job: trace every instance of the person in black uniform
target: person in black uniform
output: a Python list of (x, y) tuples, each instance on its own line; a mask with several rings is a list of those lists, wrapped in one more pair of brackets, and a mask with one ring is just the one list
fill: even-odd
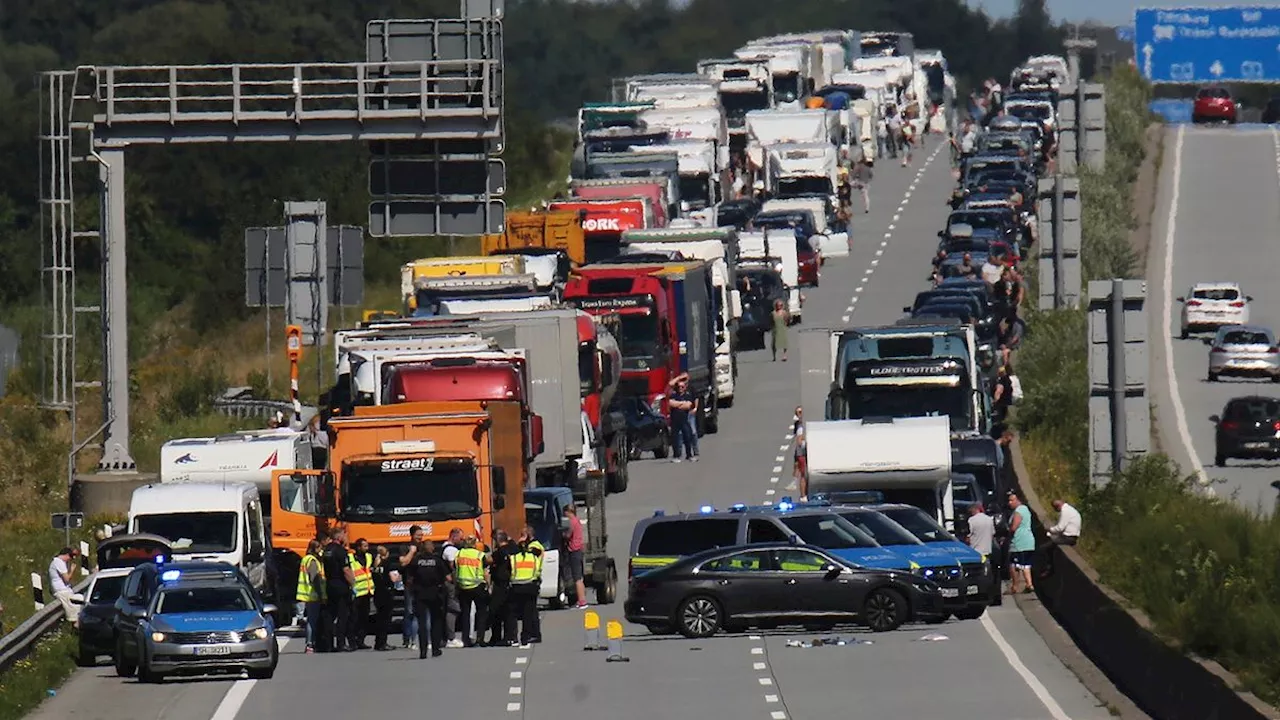
[(427, 658), (429, 642), (431, 657), (440, 657), (444, 641), (444, 616), (446, 596), (445, 583), (452, 577), (444, 560), (430, 540), (425, 540), (413, 548), (408, 568), (413, 589), (414, 603), (414, 612), (417, 618), (419, 653), (420, 658)]
[(373, 601), (375, 609), (375, 650), (384, 651), (392, 649), (387, 643), (394, 602), (393, 582), (390, 576), (389, 552), (385, 545), (379, 545), (376, 549), (371, 571), (374, 588)]
[(350, 619), (353, 600), (352, 589), (354, 581), (354, 575), (349, 563), (346, 545), (347, 534), (344, 528), (337, 528), (331, 533), (329, 542), (324, 549), (322, 559), (325, 571), (327, 599), (326, 606), (329, 629), (324, 650), (339, 652), (356, 649), (348, 645), (347, 640), (350, 634)]
[[(512, 612), (507, 625), (508, 645), (515, 645), (515, 620), (519, 617), (521, 633), (519, 639), (519, 645), (526, 645), (541, 641), (540, 632), (540, 621), (537, 605), (540, 592), (540, 578), (532, 583), (513, 583), (511, 587), (511, 604)], [(536, 538), (531, 527), (526, 526), (522, 532), (519, 547), (515, 552), (527, 554), (540, 559), (543, 551), (532, 544)]]
[(489, 646), (499, 646), (511, 644), (516, 639), (515, 630), (516, 617), (511, 611), (510, 598), (511, 558), (519, 549), (503, 529), (495, 530), (493, 537), (494, 544), (490, 574), (492, 588), (489, 600), (489, 611), (488, 618), (490, 633)]

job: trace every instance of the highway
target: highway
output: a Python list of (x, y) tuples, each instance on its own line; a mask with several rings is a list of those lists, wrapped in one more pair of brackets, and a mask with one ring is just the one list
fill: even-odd
[(1202, 337), (1179, 340), (1181, 305), (1176, 301), (1196, 282), (1235, 281), (1254, 299), (1250, 304), (1250, 322), (1280, 330), (1280, 288), (1276, 282), (1276, 229), (1280, 224), (1280, 133), (1268, 127), (1229, 128), (1168, 128), (1148, 267), (1151, 364), (1160, 446), (1189, 473), (1195, 472), (1203, 482), (1212, 480), (1215, 494), (1232, 497), (1245, 506), (1271, 513), (1277, 493), (1269, 484), (1277, 478), (1277, 463), (1247, 460), (1228, 460), (1226, 468), (1214, 467), (1214, 427), (1208, 416), (1219, 414), (1232, 397), (1257, 394), (1280, 397), (1280, 389), (1269, 381), (1224, 377), (1213, 383), (1207, 382), (1208, 341)]
[[(652, 636), (632, 626), (622, 649), (630, 662), (607, 663), (605, 653), (583, 651), (582, 610), (543, 613), (543, 643), (529, 648), (447, 650), (442, 659), (422, 660), (408, 651), (305, 656), (298, 640), (286, 642), (279, 670), (272, 681), (171, 680), (154, 687), (116, 678), (109, 665), (80, 671), (32, 717), (37, 720), (214, 719), (349, 717), (405, 717), (426, 712), (433, 717), (556, 720), (593, 713), (614, 720), (665, 718), (857, 718), (923, 720), (978, 716), (988, 720), (1101, 720), (1110, 714), (1055, 657), (1010, 601), (979, 620), (931, 626), (909, 625), (892, 633), (873, 635), (853, 626), (840, 628), (839, 635), (873, 642), (806, 649), (787, 646), (788, 641), (813, 635), (784, 631), (689, 640), (676, 636)], [(740, 355), (741, 389), (734, 407), (723, 415), (720, 434), (703, 438), (700, 464), (645, 460), (633, 466), (629, 492), (609, 498), (610, 551), (624, 575), (632, 525), (655, 510), (693, 510), (704, 504), (761, 503), (789, 495), (791, 410), (797, 405), (800, 370), (795, 352), (789, 362), (770, 362), (767, 350)], [(885, 162), (872, 185), (872, 213), (855, 218), (855, 250), (848, 258), (829, 261), (820, 288), (806, 290), (805, 326), (893, 322), (926, 282), (930, 258), (948, 209), (944, 201), (952, 185), (945, 148), (934, 139), (909, 170)], [(621, 617), (621, 597), (616, 605), (592, 608), (605, 620)], [(942, 633), (946, 640), (922, 642), (929, 633)]]

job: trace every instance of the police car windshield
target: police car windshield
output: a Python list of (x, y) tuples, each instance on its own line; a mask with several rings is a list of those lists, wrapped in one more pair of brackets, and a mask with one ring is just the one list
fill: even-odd
[(838, 515), (827, 513), (782, 517), (781, 522), (799, 537), (804, 543), (825, 549), (834, 550), (858, 548), (873, 548), (879, 546), (873, 538)]
[(371, 522), (410, 521), (417, 520), (436, 521), (480, 517), (478, 480), (474, 466), (469, 460), (441, 458), (411, 458), (348, 464), (343, 467), (343, 487), (342, 510), (345, 517)]
[(927, 514), (917, 507), (884, 509), (879, 511), (925, 543), (950, 542), (955, 539), (939, 524)]
[(245, 588), (237, 586), (225, 587), (200, 587), (163, 589), (158, 595), (154, 613), (159, 614), (222, 612), (255, 610), (256, 606)]
[(136, 532), (157, 535), (169, 539), (174, 551), (180, 553), (227, 553), (236, 551), (237, 515), (233, 512), (184, 512), (135, 516)]
[(896, 545), (922, 545), (921, 540), (887, 517), (874, 511), (840, 511), (839, 515), (870, 536), (881, 546)]

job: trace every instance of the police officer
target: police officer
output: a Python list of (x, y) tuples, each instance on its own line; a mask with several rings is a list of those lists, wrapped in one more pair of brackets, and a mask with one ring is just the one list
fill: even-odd
[(306, 643), (306, 653), (311, 654), (321, 645), (322, 633), (321, 623), (323, 606), (325, 598), (325, 576), (320, 556), (322, 548), (321, 542), (317, 539), (309, 541), (306, 553), (303, 557), (300, 565), (297, 583), (296, 602), (302, 604), (305, 621)]
[(391, 576), (389, 551), (385, 545), (379, 545), (376, 549), (371, 570), (373, 585), (373, 602), (375, 609), (375, 650), (383, 651), (392, 650), (387, 643), (394, 602), (393, 583)]
[(525, 645), (541, 641), (537, 603), (541, 582), (541, 573), (543, 561), (543, 547), (536, 539), (531, 527), (526, 526), (522, 532), (518, 550), (512, 557), (511, 600), (513, 613), (507, 624), (507, 636), (509, 645), (515, 635), (515, 621), (518, 617), (520, 623), (519, 644)]
[(457, 632), (464, 647), (472, 647), (472, 608), (475, 608), (474, 626), (476, 637), (483, 646), (483, 638), (487, 622), (489, 595), (487, 588), (487, 582), (489, 559), (481, 549), (477, 548), (477, 537), (470, 535), (463, 540), (463, 546), (459, 551), (454, 562), (456, 570), (455, 575), (460, 610), (458, 617)]
[(330, 535), (330, 540), (323, 553), (323, 564), (325, 580), (326, 610), (328, 630), (324, 650), (340, 652), (348, 650), (349, 626), (353, 599), (352, 590), (355, 581), (346, 546), (346, 528), (335, 528)]
[(492, 586), (489, 602), (489, 611), (488, 615), (490, 635), (488, 645), (493, 646), (513, 645), (516, 638), (514, 627), (516, 619), (512, 611), (510, 593), (514, 554), (519, 551), (519, 545), (503, 530), (499, 529), (494, 532), (493, 539), (495, 547), (491, 559), (490, 574)]
[(426, 658), (429, 644), (432, 658), (440, 656), (444, 642), (446, 589), (445, 585), (452, 577), (445, 560), (437, 551), (432, 541), (425, 540), (417, 546), (408, 568), (414, 597), (414, 613), (417, 618), (419, 657)]
[(349, 639), (350, 646), (355, 649), (369, 649), (366, 641), (373, 589), (373, 584), (371, 571), (373, 560), (367, 540), (361, 538), (355, 542), (348, 556), (354, 579), (352, 591), (353, 596), (352, 615), (349, 625), (350, 632)]

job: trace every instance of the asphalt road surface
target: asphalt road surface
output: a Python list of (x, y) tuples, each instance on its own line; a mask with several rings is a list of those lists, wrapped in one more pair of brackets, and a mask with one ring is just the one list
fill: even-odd
[(1226, 468), (1214, 467), (1214, 427), (1208, 416), (1221, 413), (1230, 398), (1255, 394), (1280, 397), (1280, 388), (1266, 380), (1223, 377), (1216, 382), (1207, 381), (1208, 341), (1203, 335), (1179, 340), (1181, 305), (1176, 301), (1198, 282), (1235, 281), (1254, 299), (1250, 304), (1250, 323), (1280, 329), (1280, 286), (1277, 282), (1276, 235), (1280, 222), (1280, 131), (1265, 126), (1226, 128), (1172, 128), (1167, 131), (1153, 238), (1148, 264), (1151, 370), (1161, 447), (1187, 471), (1197, 473), (1220, 496), (1233, 496), (1242, 505), (1271, 513), (1278, 493), (1270, 485), (1280, 474), (1276, 462), (1228, 459)]
[[(860, 718), (922, 720), (980, 717), (990, 720), (1101, 720), (1110, 714), (1049, 651), (1011, 602), (979, 619), (932, 626), (908, 625), (893, 633), (873, 634), (852, 626), (838, 629), (839, 636), (873, 642), (806, 649), (788, 646), (788, 641), (813, 635), (783, 631), (695, 640), (651, 634), (629, 625), (623, 650), (629, 662), (606, 662), (607, 653), (583, 651), (582, 611), (572, 609), (543, 613), (543, 643), (529, 648), (447, 650), (441, 659), (421, 660), (409, 651), (305, 656), (299, 640), (286, 641), (278, 673), (271, 681), (174, 679), (154, 687), (116, 678), (108, 665), (80, 671), (32, 717), (38, 720), (210, 719), (395, 717), (502, 718), (545, 720), (592, 716), (620, 720), (663, 718)], [(610, 550), (624, 575), (633, 523), (659, 507), (673, 513), (707, 504), (760, 503), (789, 495), (791, 410), (798, 404), (799, 360), (771, 362), (767, 350), (740, 356), (741, 384), (735, 406), (722, 417), (720, 434), (703, 438), (700, 464), (645, 460), (634, 465), (629, 491), (609, 499)], [(885, 162), (872, 185), (872, 212), (855, 218), (856, 249), (849, 257), (827, 262), (820, 287), (806, 291), (805, 325), (892, 323), (926, 281), (937, 230), (943, 226), (951, 180), (945, 151), (935, 139), (907, 170)], [(617, 604), (592, 608), (605, 620), (621, 617), (621, 597)], [(944, 640), (922, 641), (931, 632), (945, 635)]]

